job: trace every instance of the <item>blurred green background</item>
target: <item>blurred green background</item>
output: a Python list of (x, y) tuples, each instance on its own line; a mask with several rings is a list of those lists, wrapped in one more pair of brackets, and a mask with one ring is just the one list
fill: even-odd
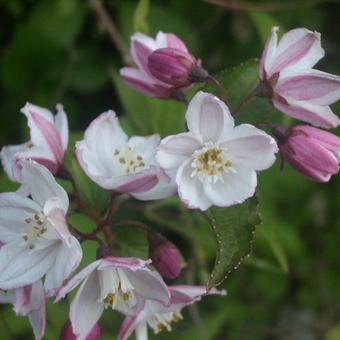
[[(340, 340), (340, 176), (323, 185), (309, 182), (287, 167), (281, 176), (278, 165), (260, 175), (258, 188), (263, 222), (257, 229), (252, 254), (236, 271), (232, 272), (222, 286), (229, 292), (227, 298), (209, 297), (196, 306), (184, 312), (185, 320), (175, 326), (173, 332), (158, 335), (158, 339), (231, 339)], [(29, 137), (24, 116), (18, 112), (26, 101), (54, 110), (57, 102), (63, 102), (73, 132), (72, 141), (81, 138), (81, 131), (101, 112), (112, 108), (123, 116), (125, 128), (134, 133), (148, 133), (160, 131), (163, 135), (175, 131), (182, 126), (185, 107), (181, 104), (148, 99), (128, 89), (117, 77), (117, 70), (124, 65), (122, 56), (114, 45), (90, 3), (84, 0), (0, 0), (0, 146), (25, 142)], [(183, 39), (193, 54), (201, 58), (205, 67), (212, 73), (231, 68), (260, 55), (271, 26), (281, 26), (281, 32), (297, 27), (304, 27), (322, 32), (322, 44), (327, 54), (317, 68), (340, 75), (340, 2), (319, 0), (281, 1), (176, 0), (135, 1), (131, 0), (108, 0), (103, 3), (122, 37), (123, 43), (128, 50), (130, 35), (136, 30), (141, 30), (153, 36), (160, 30), (174, 33)], [(152, 210), (149, 215), (151, 226), (163, 231), (182, 251), (187, 264), (180, 279), (175, 282), (204, 284), (214, 259), (214, 242), (209, 229), (190, 225), (173, 213), (171, 224), (152, 217)], [(31, 330), (27, 318), (16, 318), (10, 306), (0, 306), (0, 339), (32, 339)], [(57, 339), (68, 312), (67, 302), (56, 305), (49, 301), (46, 339)], [(114, 339), (121, 317), (116, 313), (107, 311), (102, 320), (105, 339)], [(229, 94), (238, 90), (237, 71), (228, 80)], [(0, 192), (15, 189), (1, 172)], [(94, 258), (93, 244), (86, 245), (88, 261)], [(264, 103), (254, 102), (253, 110), (264, 110)], [(284, 120), (283, 116), (270, 109), (277, 119)], [(255, 63), (251, 71), (255, 78), (257, 72)], [(340, 105), (334, 105), (335, 112), (340, 113)], [(188, 235), (192, 235), (193, 242), (188, 241)], [(80, 218), (78, 223), (86, 223)], [(73, 147), (71, 142), (69, 154)]]

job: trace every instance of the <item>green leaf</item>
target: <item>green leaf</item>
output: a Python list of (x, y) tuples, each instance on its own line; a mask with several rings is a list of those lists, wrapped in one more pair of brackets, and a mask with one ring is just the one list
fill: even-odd
[(138, 228), (130, 226), (116, 226), (111, 230), (114, 234), (114, 241), (115, 245), (114, 248), (118, 252), (119, 256), (131, 256), (138, 257), (142, 259), (148, 259), (149, 247), (147, 238), (146, 233), (142, 230)]
[(148, 33), (149, 28), (146, 19), (149, 13), (150, 4), (150, 0), (139, 0), (138, 4), (136, 7), (134, 14), (134, 31), (137, 32)]
[[(259, 64), (258, 60), (253, 59), (239, 65), (230, 69), (226, 69), (222, 71), (215, 76), (217, 80), (221, 83), (225, 91), (226, 102), (229, 108), (232, 113), (236, 110), (244, 99), (251, 94), (259, 82)], [(235, 116), (237, 123), (241, 123), (245, 122), (251, 124), (260, 122), (263, 123), (267, 122), (269, 115), (272, 115), (275, 111), (267, 99), (254, 97)], [(203, 90), (219, 95), (214, 86), (208, 85)], [(278, 115), (277, 119), (282, 119), (282, 116)], [(273, 117), (271, 116), (269, 121), (273, 122)]]
[(340, 325), (336, 325), (329, 330), (327, 332), (325, 335), (325, 340), (339, 340), (340, 338)]
[(256, 225), (260, 224), (260, 218), (258, 212), (258, 199), (255, 197), (249, 199), (242, 204), (233, 206), (228, 208), (212, 208), (208, 210), (208, 215), (213, 232), (215, 236), (217, 250), (214, 267), (211, 273), (210, 279), (207, 285), (209, 289), (222, 283), (227, 276), (232, 270), (237, 268), (242, 260), (249, 254), (251, 250), (253, 237)]
[(121, 101), (126, 114), (123, 121), (124, 122), (123, 127), (129, 126), (128, 127), (129, 132), (133, 132), (134, 134), (145, 135), (154, 133), (158, 133), (162, 136), (164, 136), (177, 133), (184, 130), (185, 124), (185, 112), (186, 110), (184, 104), (171, 100), (163, 100), (154, 98), (150, 98), (128, 87), (117, 74), (114, 70), (111, 70), (111, 76)]

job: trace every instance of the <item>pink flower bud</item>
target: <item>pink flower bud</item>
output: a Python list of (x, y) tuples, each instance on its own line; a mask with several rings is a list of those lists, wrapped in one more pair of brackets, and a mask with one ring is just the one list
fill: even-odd
[(339, 171), (340, 153), (340, 138), (328, 132), (309, 126), (297, 126), (291, 129), (283, 131), (282, 127), (276, 128), (272, 131), (279, 137), (279, 148), (284, 158), (292, 167), (303, 175), (317, 182), (328, 182), (331, 176), (337, 174)]
[(151, 53), (148, 58), (148, 67), (152, 75), (159, 80), (170, 85), (181, 87), (189, 86), (194, 82), (198, 82), (205, 81), (209, 74), (201, 67), (199, 62), (189, 53), (175, 48), (160, 48)]
[(169, 241), (159, 234), (153, 233), (149, 233), (148, 237), (149, 241), (150, 249), (150, 253), (149, 255), (152, 261), (153, 266), (157, 269), (162, 276), (169, 279), (174, 279), (178, 277), (181, 271), (181, 256), (180, 252), (174, 244)]
[[(72, 326), (70, 320), (67, 320), (61, 332), (60, 336), (60, 340), (76, 340), (77, 338), (75, 334), (73, 332)], [(101, 329), (99, 325), (95, 323), (95, 325), (85, 338), (85, 340), (100, 340), (101, 338)]]

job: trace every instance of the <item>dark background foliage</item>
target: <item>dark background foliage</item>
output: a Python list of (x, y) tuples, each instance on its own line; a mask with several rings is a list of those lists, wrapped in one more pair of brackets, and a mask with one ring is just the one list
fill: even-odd
[[(340, 340), (340, 178), (334, 178), (325, 185), (310, 183), (287, 167), (281, 176), (277, 165), (259, 177), (259, 195), (263, 223), (257, 228), (252, 254), (222, 285), (228, 292), (227, 298), (211, 297), (184, 313), (185, 320), (175, 326), (173, 332), (161, 334), (159, 339), (243, 339)], [(123, 64), (123, 57), (117, 50), (89, 2), (84, 0), (0, 0), (0, 145), (21, 143), (29, 138), (24, 116), (18, 112), (26, 101), (53, 109), (57, 102), (62, 102), (68, 115), (73, 136), (72, 141), (79, 139), (84, 128), (101, 112), (112, 109), (124, 117), (125, 128), (136, 133), (149, 133), (158, 128), (163, 135), (171, 131), (171, 124), (184, 114), (185, 108), (180, 104), (148, 100), (126, 88), (117, 76), (117, 71)], [(260, 55), (271, 26), (281, 26), (281, 32), (297, 27), (304, 27), (321, 32), (326, 55), (317, 67), (325, 71), (340, 74), (340, 48), (339, 1), (306, 0), (290, 1), (166, 0), (151, 0), (147, 11), (147, 1), (109, 0), (104, 3), (122, 38), (124, 45), (128, 47), (129, 37), (136, 29), (146, 31), (153, 36), (158, 30), (175, 33), (184, 40), (194, 55), (201, 58), (205, 67), (212, 73), (233, 67)], [(214, 243), (209, 229), (187, 225), (175, 211), (167, 220), (153, 216), (151, 208), (147, 213), (153, 227), (162, 231), (182, 249), (187, 265), (179, 282), (205, 283), (214, 258)], [(16, 318), (10, 307), (1, 306), (0, 311), (0, 340), (32, 338), (28, 321), (24, 318)], [(66, 303), (55, 305), (49, 303), (46, 339), (57, 339), (61, 327), (67, 317), (68, 307)], [(113, 339), (120, 321), (118, 313), (106, 312), (102, 321), (105, 330), (104, 339)], [(138, 242), (137, 231), (131, 230), (131, 236), (124, 236), (126, 250), (143, 252), (147, 246), (142, 234)], [(5, 191), (14, 188), (1, 173), (0, 190)], [(86, 249), (88, 260), (95, 255), (91, 243)], [(72, 216), (74, 221), (84, 225), (89, 222), (78, 216)], [(233, 77), (229, 77), (228, 88), (233, 92)], [(276, 112), (271, 112), (278, 120), (284, 118)], [(335, 105), (334, 109), (339, 115), (340, 107)], [(188, 235), (192, 236), (194, 242), (188, 240)], [(128, 211), (121, 214), (134, 214)], [(225, 7), (216, 4), (224, 3)]]

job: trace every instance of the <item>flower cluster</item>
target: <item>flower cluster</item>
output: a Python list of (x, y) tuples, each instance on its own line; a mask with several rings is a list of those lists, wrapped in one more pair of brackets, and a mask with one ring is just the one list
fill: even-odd
[[(273, 166), (278, 152), (300, 173), (315, 181), (326, 182), (339, 171), (340, 153), (340, 139), (329, 132), (322, 130), (338, 126), (340, 121), (328, 106), (340, 98), (340, 78), (311, 68), (324, 54), (320, 41), (320, 34), (303, 29), (288, 31), (277, 44), (277, 27), (273, 29), (263, 53), (259, 68), (260, 80), (252, 95), (267, 98), (279, 111), (315, 126), (299, 125), (292, 127), (270, 126), (274, 136), (250, 124), (235, 125), (234, 118), (225, 102), (211, 93), (199, 91), (190, 100), (185, 114), (187, 130), (161, 139), (159, 135), (127, 137), (114, 111), (107, 111), (95, 118), (84, 133), (84, 138), (76, 143), (75, 156), (82, 170), (95, 183), (110, 194), (110, 202), (104, 214), (89, 213), (78, 195), (77, 183), (63, 163), (68, 144), (68, 121), (62, 106), (58, 104), (56, 117), (46, 109), (28, 103), (22, 110), (27, 118), (30, 131), (30, 141), (22, 145), (2, 147), (1, 160), (8, 177), (21, 185), (18, 192), (0, 193), (0, 303), (11, 303), (17, 315), (29, 317), (36, 339), (43, 338), (46, 322), (45, 299), (54, 298), (57, 303), (74, 289), (79, 286), (71, 305), (69, 317), (61, 333), (61, 339), (100, 339), (102, 332), (98, 322), (104, 310), (110, 308), (125, 316), (117, 339), (126, 340), (135, 330), (138, 339), (147, 339), (147, 326), (156, 333), (171, 329), (171, 324), (182, 319), (181, 310), (208, 295), (225, 295), (225, 291), (207, 290), (205, 286), (168, 285), (163, 279), (176, 279), (181, 273), (182, 257), (178, 248), (163, 236), (139, 221), (134, 223), (147, 234), (150, 260), (118, 255), (113, 245), (114, 225), (111, 218), (124, 197), (145, 201), (164, 199), (177, 194), (186, 208), (205, 211), (213, 206), (226, 208), (243, 202), (254, 195), (257, 184), (257, 173)], [(213, 78), (201, 67), (201, 61), (194, 58), (180, 39), (174, 35), (159, 32), (155, 40), (139, 32), (132, 36), (131, 53), (137, 68), (125, 67), (121, 70), (122, 79), (131, 87), (149, 96), (186, 101), (186, 91), (192, 83), (209, 81)], [(83, 233), (80, 226), (71, 226), (69, 219), (69, 195), (54, 177), (70, 180), (73, 186), (71, 209), (87, 214), (96, 224), (96, 229), (89, 233)], [(97, 259), (89, 263), (76, 274), (82, 258), (81, 241), (92, 240), (98, 243)]]

